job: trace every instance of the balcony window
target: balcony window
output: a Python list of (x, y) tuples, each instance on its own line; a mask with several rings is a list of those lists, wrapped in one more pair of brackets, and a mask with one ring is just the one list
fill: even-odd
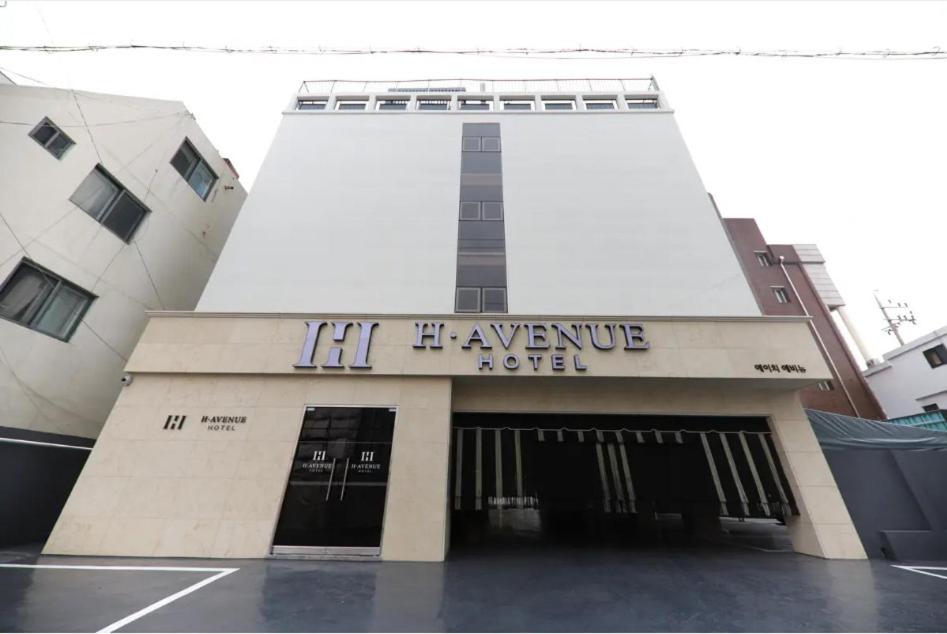
[(459, 99), (459, 106), (460, 110), (487, 111), (492, 111), (493, 107), (493, 99)]
[(655, 98), (626, 98), (625, 101), (628, 109), (658, 109), (658, 100)]
[(533, 100), (521, 99), (506, 99), (502, 101), (503, 111), (530, 111), (534, 109), (534, 104)]
[(327, 101), (325, 100), (301, 99), (297, 101), (297, 110), (325, 110), (327, 106)]
[(571, 111), (575, 110), (575, 101), (571, 100), (542, 100), (543, 109), (547, 111)]
[(367, 100), (337, 100), (336, 105), (336, 111), (364, 111), (367, 107)]
[(615, 99), (584, 99), (585, 110), (609, 111), (613, 111), (617, 109), (617, 104)]
[(402, 111), (407, 110), (408, 100), (404, 99), (379, 99), (376, 103), (376, 109), (380, 111)]
[(430, 98), (418, 98), (417, 103), (417, 109), (424, 111), (444, 111), (449, 110), (450, 100), (442, 98), (438, 99)]

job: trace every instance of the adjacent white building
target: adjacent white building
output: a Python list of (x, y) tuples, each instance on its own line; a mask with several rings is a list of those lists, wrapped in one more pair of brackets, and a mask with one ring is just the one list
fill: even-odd
[(882, 361), (867, 368), (864, 372), (866, 379), (882, 406), (888, 418), (896, 418), (947, 409), (947, 327), (943, 327), (884, 354)]
[[(145, 325), (147, 310), (186, 310), (194, 308), (247, 194), (229, 162), (220, 156), (183, 103), (5, 83), (0, 86), (0, 348), (0, 437), (5, 438), (4, 451), (31, 451), (29, 442), (88, 445), (98, 434), (122, 386), (123, 369)], [(30, 495), (42, 495), (43, 486), (37, 483)], [(5, 522), (4, 526), (23, 522), (23, 517)]]

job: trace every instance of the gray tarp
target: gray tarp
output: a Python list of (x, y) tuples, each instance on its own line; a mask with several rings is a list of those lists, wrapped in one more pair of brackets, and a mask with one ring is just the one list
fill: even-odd
[(936, 450), (947, 450), (947, 432), (942, 432), (853, 417), (807, 409), (806, 414), (822, 447), (828, 449), (852, 448), (867, 449)]
[(947, 433), (811, 410), (805, 411), (821, 446), (868, 556), (902, 560), (947, 560), (947, 460)]

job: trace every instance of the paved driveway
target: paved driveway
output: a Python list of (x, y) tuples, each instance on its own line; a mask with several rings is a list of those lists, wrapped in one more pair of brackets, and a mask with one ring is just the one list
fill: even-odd
[(636, 550), (602, 547), (485, 548), (462, 551), (443, 564), (324, 562), (290, 560), (172, 560), (105, 558), (39, 557), (27, 550), (0, 553), (0, 561), (17, 567), (0, 567), (0, 630), (7, 631), (431, 631), (938, 631), (947, 630), (947, 564), (916, 572), (879, 561), (829, 561), (788, 553), (721, 544), (714, 547)]

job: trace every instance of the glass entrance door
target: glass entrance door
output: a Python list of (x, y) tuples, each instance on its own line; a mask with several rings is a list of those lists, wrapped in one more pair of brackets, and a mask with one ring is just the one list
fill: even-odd
[(395, 412), (386, 408), (309, 407), (306, 411), (274, 540), (273, 554), (324, 554), (341, 553), (367, 555), (379, 554), (389, 469)]

